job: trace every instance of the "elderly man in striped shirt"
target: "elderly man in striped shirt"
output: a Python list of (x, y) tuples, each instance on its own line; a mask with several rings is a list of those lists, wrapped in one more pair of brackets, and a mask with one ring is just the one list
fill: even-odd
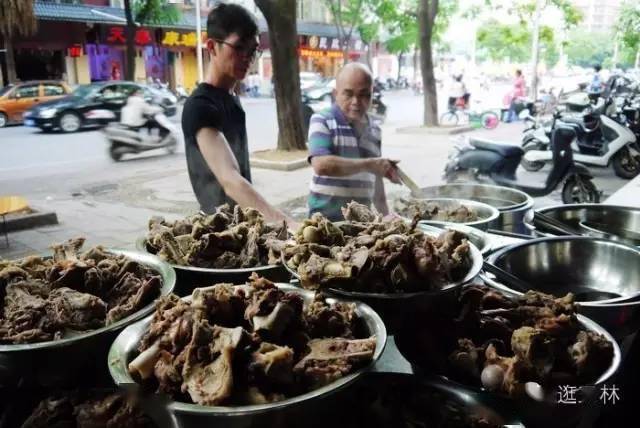
[(358, 63), (350, 63), (341, 69), (336, 79), (336, 87), (334, 91), (335, 103), (328, 109), (312, 116), (309, 128), (309, 159), (314, 171), (310, 187), (309, 206), (309, 214), (320, 212), (332, 221), (342, 220), (341, 208), (353, 200), (368, 206), (373, 205), (381, 213), (386, 215), (389, 211), (386, 198), (383, 179), (385, 177), (396, 183), (400, 182), (395, 166), (397, 162), (381, 157), (381, 132), (379, 127), (371, 121), (367, 113), (371, 102), (373, 81), (371, 73), (367, 67)]

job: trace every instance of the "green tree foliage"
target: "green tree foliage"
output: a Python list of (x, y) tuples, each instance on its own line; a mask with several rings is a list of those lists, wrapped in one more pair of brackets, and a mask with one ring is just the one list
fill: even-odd
[(166, 0), (134, 0), (133, 9), (136, 21), (142, 24), (171, 24), (177, 22), (180, 18), (180, 13), (174, 4), (168, 4)]
[(611, 40), (611, 35), (604, 33), (591, 33), (581, 30), (576, 30), (571, 33), (569, 38), (566, 43), (565, 50), (569, 64), (584, 67), (592, 67), (596, 64), (603, 64), (607, 58), (613, 57), (613, 47), (611, 43), (603, 43), (604, 40)]
[[(490, 20), (481, 26), (477, 33), (478, 58), (483, 59), (490, 59), (494, 61), (501, 61), (524, 62), (529, 59), (531, 51), (531, 32), (526, 26), (515, 24), (513, 25), (503, 24), (495, 20)], [(548, 65), (553, 65), (558, 59), (558, 53), (555, 43), (555, 39), (553, 29), (542, 25), (540, 33), (540, 39), (543, 52), (548, 55), (543, 55)]]
[(626, 2), (623, 6), (621, 11), (619, 20), (616, 28), (619, 39), (623, 47), (632, 51), (636, 51), (640, 50), (640, 5), (636, 2)]

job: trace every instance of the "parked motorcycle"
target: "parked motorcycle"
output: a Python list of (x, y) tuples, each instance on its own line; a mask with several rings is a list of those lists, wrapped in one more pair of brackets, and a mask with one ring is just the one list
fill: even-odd
[[(559, 122), (576, 130), (577, 138), (572, 147), (575, 161), (588, 165), (606, 167), (611, 164), (617, 177), (628, 179), (635, 177), (640, 169), (640, 153), (636, 144), (636, 137), (625, 123), (614, 120), (615, 114), (615, 106), (611, 98), (600, 107), (581, 117), (574, 117), (558, 114), (554, 115), (553, 121)], [(536, 129), (525, 132), (522, 146), (525, 153), (521, 164), (526, 170), (533, 171), (541, 169), (547, 162), (551, 161), (553, 156), (549, 148), (550, 127), (540, 126)]]
[(517, 178), (516, 170), (524, 154), (523, 149), (516, 145), (505, 144), (477, 138), (469, 138), (467, 145), (455, 147), (445, 168), (444, 178), (448, 182), (456, 181), (460, 173), (469, 172), (472, 178), (480, 182), (487, 182), (518, 189), (535, 197), (548, 195), (562, 184), (562, 199), (564, 203), (598, 203), (600, 198), (600, 193), (592, 181), (592, 175), (585, 166), (574, 162), (571, 144), (576, 138), (576, 132), (574, 128), (562, 125), (557, 125), (552, 132), (552, 142), (553, 166), (549, 172), (543, 186), (525, 182)]
[(371, 105), (369, 111), (369, 115), (376, 121), (383, 124), (386, 119), (387, 106), (383, 103), (382, 98), (382, 93), (378, 91), (374, 91), (372, 95)]
[(141, 127), (130, 127), (121, 123), (116, 121), (109, 123), (110, 124), (101, 130), (109, 142), (109, 155), (116, 162), (121, 160), (124, 155), (129, 154), (138, 154), (146, 151), (160, 149), (165, 149), (171, 154), (175, 152), (177, 145), (177, 131), (175, 127), (163, 113), (159, 113), (148, 119), (148, 123)]

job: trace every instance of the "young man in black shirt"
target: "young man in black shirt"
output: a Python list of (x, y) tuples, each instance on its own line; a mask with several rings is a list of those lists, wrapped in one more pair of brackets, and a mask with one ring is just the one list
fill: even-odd
[(237, 204), (243, 207), (252, 207), (261, 211), (268, 221), (287, 221), (291, 227), (293, 223), (286, 215), (267, 202), (252, 186), (244, 111), (238, 99), (232, 92), (235, 85), (245, 77), (250, 65), (259, 53), (257, 40), (258, 28), (254, 19), (248, 11), (238, 5), (221, 3), (210, 12), (207, 22), (208, 39), (206, 45), (210, 63), (203, 82), (194, 91), (186, 102), (182, 113), (182, 127), (185, 135), (186, 157), (191, 184), (202, 210), (207, 213), (213, 213), (216, 207), (224, 203)]

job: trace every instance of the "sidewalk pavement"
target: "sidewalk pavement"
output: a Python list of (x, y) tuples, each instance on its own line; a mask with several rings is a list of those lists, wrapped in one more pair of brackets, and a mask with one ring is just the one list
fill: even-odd
[[(10, 248), (3, 248), (0, 242), (0, 257), (15, 258), (30, 254), (47, 252), (49, 245), (79, 236), (86, 236), (88, 245), (101, 245), (132, 249), (137, 238), (145, 234), (149, 218), (154, 215), (162, 215), (172, 220), (198, 211), (198, 206), (192, 191), (183, 159), (179, 159), (168, 167), (163, 164), (158, 168), (145, 169), (132, 178), (99, 183), (73, 195), (35, 200), (34, 205), (44, 205), (57, 212), (60, 225), (10, 233)], [(388, 124), (383, 129), (383, 157), (400, 160), (402, 169), (421, 186), (442, 184), (442, 174), (449, 152), (454, 144), (448, 135), (409, 134), (396, 132), (397, 124)], [(271, 203), (283, 207), (297, 218), (304, 218), (306, 214), (306, 198), (312, 170), (309, 167), (289, 172), (252, 168), (253, 182), (258, 191)], [(501, 124), (495, 131), (474, 130), (474, 135), (480, 135), (497, 140), (518, 142), (522, 129), (522, 124)], [(409, 192), (401, 186), (392, 184), (387, 181), (385, 185), (390, 201), (399, 195)], [(561, 203), (559, 193), (555, 192), (550, 196), (536, 199), (536, 206)], [(544, 176), (544, 172), (524, 175), (535, 179)], [(605, 194), (612, 194), (619, 186), (612, 189), (605, 189)]]

